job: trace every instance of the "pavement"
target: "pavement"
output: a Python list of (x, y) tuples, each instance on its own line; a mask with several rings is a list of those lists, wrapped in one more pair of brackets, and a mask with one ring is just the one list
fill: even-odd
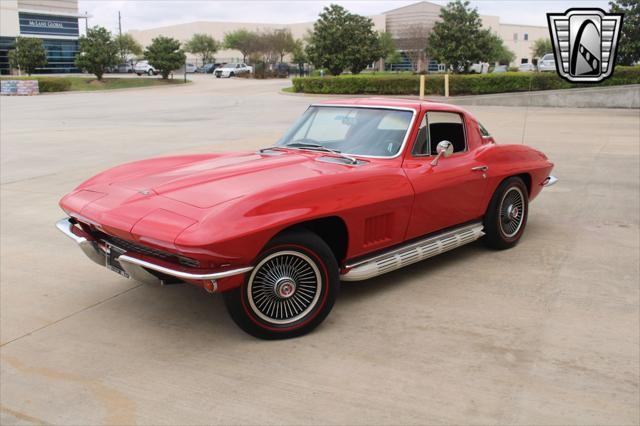
[(639, 281), (640, 237), (640, 115), (638, 110), (569, 109), (472, 106), (468, 107), (501, 143), (525, 143), (542, 150), (555, 162), (559, 183), (547, 189), (532, 203), (526, 233), (517, 248), (495, 253), (476, 243), (369, 281), (345, 284), (331, 315), (315, 332), (294, 340), (266, 342), (245, 335), (229, 319), (221, 297), (191, 286), (154, 287), (129, 281), (90, 262), (53, 225), (63, 214), (56, 202), (85, 178), (115, 164), (159, 155), (255, 148), (272, 144), (315, 98), (279, 94), (286, 81), (221, 80), (195, 75), (193, 84), (182, 87), (0, 98), (1, 197), (0, 318), (0, 424), (445, 424), (591, 424), (630, 425), (640, 423)]

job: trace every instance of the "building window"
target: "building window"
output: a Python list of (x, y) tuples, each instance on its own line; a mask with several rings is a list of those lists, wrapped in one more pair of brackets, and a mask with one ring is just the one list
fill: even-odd
[(528, 38), (528, 33), (524, 33), (523, 37), (524, 39), (524, 41), (528, 41), (529, 37)]
[(521, 64), (527, 64), (529, 60), (527, 59), (529, 58), (521, 58)]
[(514, 41), (518, 41), (518, 33), (514, 33), (513, 38)]

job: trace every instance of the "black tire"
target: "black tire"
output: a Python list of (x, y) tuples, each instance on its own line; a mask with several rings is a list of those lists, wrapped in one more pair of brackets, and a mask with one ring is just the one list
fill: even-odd
[(154, 74), (155, 74), (153, 70), (149, 69), (151, 70), (147, 70), (149, 71), (147, 72), (149, 76), (154, 76)]
[(234, 322), (243, 330), (253, 336), (264, 339), (279, 339), (290, 338), (306, 334), (315, 328), (324, 320), (331, 310), (339, 291), (339, 268), (334, 255), (326, 243), (315, 234), (304, 230), (288, 232), (274, 238), (265, 248), (256, 260), (254, 270), (247, 274), (245, 281), (241, 287), (224, 293), (225, 304)]
[(524, 232), (526, 226), (528, 214), (528, 191), (526, 186), (522, 179), (518, 177), (511, 177), (504, 180), (497, 188), (491, 200), (484, 218), (484, 229), (485, 235), (483, 240), (486, 245), (491, 248), (501, 250), (511, 248), (517, 244)]
[(141, 76), (143, 74), (139, 73), (136, 73), (137, 76)]
[(229, 75), (229, 78), (235, 77), (235, 73), (233, 72), (232, 71)]

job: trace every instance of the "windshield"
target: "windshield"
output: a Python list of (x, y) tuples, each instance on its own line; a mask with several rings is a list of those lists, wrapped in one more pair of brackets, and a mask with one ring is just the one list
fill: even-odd
[(413, 115), (411, 111), (376, 108), (312, 106), (303, 115), (278, 142), (278, 146), (290, 146), (299, 148), (319, 146), (346, 154), (381, 157), (392, 157), (399, 153), (410, 125)]

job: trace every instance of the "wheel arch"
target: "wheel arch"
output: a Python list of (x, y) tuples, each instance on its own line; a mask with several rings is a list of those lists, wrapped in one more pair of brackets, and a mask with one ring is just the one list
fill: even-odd
[(525, 172), (525, 173), (516, 174), (511, 176), (508, 176), (503, 179), (503, 181), (511, 177), (517, 177), (522, 179), (527, 189), (527, 196), (531, 196), (532, 183), (532, 179), (530, 174)]
[(304, 230), (315, 233), (328, 245), (339, 264), (346, 258), (349, 238), (347, 225), (341, 217), (337, 216), (329, 216), (325, 217), (309, 220), (291, 225), (283, 229), (274, 236), (275, 237), (284, 233), (297, 230)]

